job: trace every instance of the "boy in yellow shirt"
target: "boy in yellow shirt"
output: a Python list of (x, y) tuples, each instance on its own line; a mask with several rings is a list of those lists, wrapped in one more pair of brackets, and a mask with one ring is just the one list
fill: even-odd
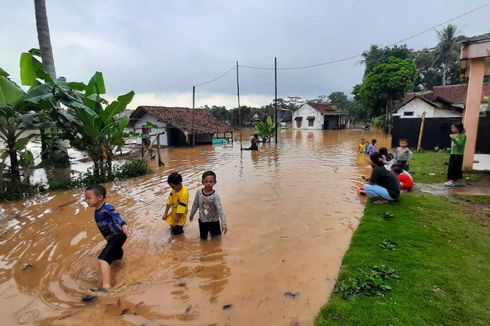
[(189, 194), (187, 188), (182, 185), (182, 177), (178, 172), (173, 172), (168, 176), (167, 181), (172, 189), (170, 194), (166, 202), (166, 207), (165, 212), (162, 218), (164, 220), (171, 226), (171, 235), (178, 235), (183, 233), (183, 226), (185, 225), (188, 211)]

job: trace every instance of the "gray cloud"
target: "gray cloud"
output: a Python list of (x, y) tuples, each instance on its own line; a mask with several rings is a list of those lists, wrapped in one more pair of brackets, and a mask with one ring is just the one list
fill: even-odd
[[(390, 44), (484, 3), (480, 1), (435, 0), (431, 1), (327, 1), (317, 0), (295, 1), (290, 0), (278, 1), (121, 1), (109, 0), (61, 1), (47, 0), (48, 13), (57, 73), (73, 80), (87, 80), (96, 69), (104, 72), (109, 92), (114, 95), (132, 89), (141, 94), (174, 94), (170, 98), (182, 98), (178, 94), (189, 94), (193, 84), (211, 79), (234, 65), (236, 60), (245, 65), (272, 66), (274, 56), (278, 57), (279, 66), (294, 66), (326, 61), (359, 54), (371, 44)], [(357, 60), (301, 71), (279, 71), (279, 96), (298, 95), (309, 98), (339, 90), (350, 93), (352, 86), (360, 81), (363, 68)], [(2, 11), (0, 42), (0, 65), (18, 79), (18, 60), (20, 52), (37, 46), (33, 1), (16, 1), (0, 0)], [(242, 92), (257, 100), (273, 96), (273, 71), (240, 70)], [(199, 96), (223, 102), (229, 104), (235, 92), (234, 72), (217, 82), (197, 89)], [(488, 21), (490, 6), (455, 22), (466, 35), (482, 34), (489, 30)], [(436, 32), (430, 32), (407, 42), (409, 47), (417, 49), (436, 45)]]

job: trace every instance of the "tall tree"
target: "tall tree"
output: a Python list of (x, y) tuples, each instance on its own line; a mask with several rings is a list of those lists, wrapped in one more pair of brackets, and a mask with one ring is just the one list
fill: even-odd
[(54, 60), (52, 50), (46, 7), (45, 0), (34, 0), (37, 31), (42, 61), (45, 71), (53, 78), (51, 79), (56, 79), (56, 74)]
[(405, 59), (412, 58), (414, 54), (412, 50), (407, 48), (406, 45), (387, 47), (382, 48), (377, 45), (371, 45), (369, 50), (363, 52), (362, 56), (363, 56), (362, 62), (365, 66), (364, 78), (375, 69), (373, 68), (381, 64), (386, 63), (389, 59), (393, 57), (401, 59)]
[(385, 126), (387, 126), (390, 114), (396, 102), (403, 98), (405, 92), (413, 89), (414, 82), (417, 74), (417, 69), (414, 60), (410, 59), (401, 59), (391, 57), (386, 63), (375, 66), (369, 74), (365, 76), (363, 82), (359, 87), (355, 87), (356, 97), (364, 107), (369, 110), (370, 116), (375, 117), (381, 115), (385, 115)]
[(434, 65), (442, 68), (442, 86), (452, 82), (454, 78), (454, 69), (458, 67), (458, 62), (460, 50), (460, 45), (461, 41), (464, 37), (460, 35), (456, 25), (449, 24), (441, 30), (437, 32), (439, 42), (435, 49), (435, 54)]

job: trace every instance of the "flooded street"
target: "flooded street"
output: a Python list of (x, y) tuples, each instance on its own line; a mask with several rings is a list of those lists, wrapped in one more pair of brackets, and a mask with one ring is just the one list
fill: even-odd
[[(360, 137), (378, 138), (378, 146), (389, 146), (389, 140), (382, 135), (357, 131), (281, 131), (278, 148), (263, 144), (259, 152), (239, 151), (239, 144), (220, 146), (200, 146), (193, 148), (170, 148), (163, 151), (165, 166), (151, 175), (108, 185), (109, 200), (126, 219), (131, 229), (122, 266), (114, 269), (115, 293), (89, 304), (80, 303), (80, 298), (88, 289), (99, 285), (99, 272), (96, 258), (105, 243), (93, 220), (93, 209), (86, 208), (82, 190), (52, 193), (15, 203), (0, 205), (0, 311), (3, 325), (30, 324), (53, 325), (243, 325), (311, 325), (332, 289), (345, 251), (362, 214), (364, 199), (357, 196), (356, 189), (362, 182), (360, 176), (370, 173), (364, 155), (356, 154)], [(184, 237), (170, 238), (168, 226), (161, 219), (169, 189), (165, 179), (170, 171), (180, 171), (193, 199), (200, 184), (201, 173), (207, 170), (215, 170), (218, 180), (216, 190), (220, 194), (229, 223), (229, 232), (222, 239), (204, 242), (199, 241), (197, 220), (186, 226)], [(233, 305), (226, 310), (223, 305)]]

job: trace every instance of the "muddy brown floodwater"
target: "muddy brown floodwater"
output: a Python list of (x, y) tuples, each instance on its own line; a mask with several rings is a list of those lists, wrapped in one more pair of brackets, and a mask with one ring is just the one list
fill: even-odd
[[(193, 148), (170, 148), (163, 151), (165, 166), (150, 176), (109, 184), (109, 201), (124, 215), (131, 228), (131, 233), (126, 243), (123, 264), (114, 271), (115, 293), (88, 304), (81, 303), (80, 297), (100, 282), (96, 258), (105, 243), (93, 222), (93, 210), (86, 207), (81, 190), (52, 193), (0, 206), (0, 312), (3, 325), (29, 324), (58, 325), (311, 325), (332, 290), (342, 259), (363, 211), (363, 200), (356, 195), (356, 188), (361, 182), (360, 176), (369, 172), (364, 156), (356, 153), (359, 137), (377, 137), (382, 145), (388, 145), (388, 139), (378, 134), (355, 131), (289, 131), (280, 131), (279, 147), (263, 145), (259, 152), (240, 151), (238, 146), (201, 146)], [(184, 236), (171, 239), (167, 225), (160, 220), (169, 188), (165, 181), (169, 171), (181, 171), (192, 196), (199, 187), (202, 171), (213, 169), (218, 175), (217, 190), (221, 196), (229, 222), (229, 232), (222, 240), (199, 242), (197, 221), (187, 225)]]

